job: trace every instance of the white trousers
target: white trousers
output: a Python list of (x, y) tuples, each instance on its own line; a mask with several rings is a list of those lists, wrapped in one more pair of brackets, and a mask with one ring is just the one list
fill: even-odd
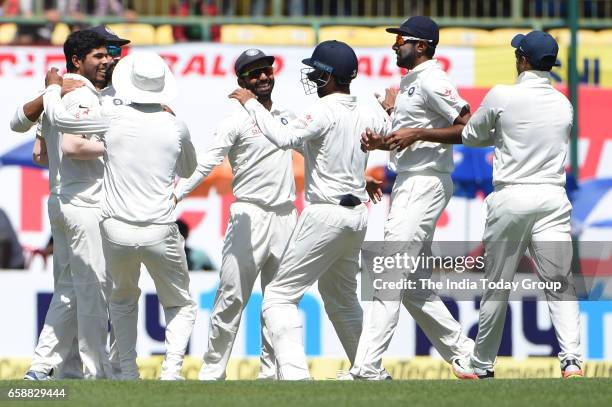
[[(512, 185), (494, 191), (486, 198), (487, 216), (484, 235), (485, 257), (485, 277), (490, 281), (512, 281), (520, 261), (528, 247), (537, 268), (538, 277), (543, 281), (556, 281), (568, 285), (571, 294), (575, 294), (571, 273), (572, 247), (570, 232), (570, 216), (572, 208), (563, 187), (548, 185)], [(509, 290), (485, 290), (480, 306), (478, 333), (471, 363), (481, 369), (493, 369), (501, 341), (504, 326)], [(579, 309), (578, 303), (553, 291), (545, 291), (550, 315), (561, 350), (558, 357), (562, 360), (573, 359), (581, 360), (580, 345)]]
[(189, 293), (189, 278), (184, 248), (184, 241), (175, 224), (135, 226), (110, 218), (102, 221), (101, 226), (104, 253), (107, 267), (113, 278), (114, 284), (110, 301), (111, 317), (116, 337), (121, 369), (121, 379), (128, 380), (140, 378), (136, 360), (136, 350), (138, 315), (138, 302), (141, 291), (138, 286), (141, 264), (145, 265), (154, 282), (159, 300), (164, 310), (166, 325), (166, 356), (162, 366), (161, 376), (170, 378), (180, 375), (184, 356), (196, 317), (197, 308)]
[[(54, 243), (54, 293), (34, 355), (31, 370), (47, 373), (53, 368), (58, 368), (58, 377), (113, 378), (113, 374), (109, 362), (107, 348), (108, 326), (108, 299), (112, 282), (106, 270), (101, 249), (101, 239), (99, 225), (100, 213), (98, 208), (80, 207), (61, 202), (57, 196), (51, 196), (48, 207)], [(78, 355), (74, 350), (78, 344)]]
[[(462, 333), (460, 324), (454, 319), (444, 304), (436, 294), (429, 290), (405, 290), (396, 301), (379, 299), (376, 292), (364, 319), (364, 324), (356, 359), (351, 371), (353, 375), (374, 379), (379, 377), (382, 370), (382, 358), (389, 345), (397, 325), (402, 303), (426, 335), (435, 348), (446, 361), (470, 355), (473, 348), (473, 341)], [(393, 189), (391, 209), (385, 224), (385, 242), (403, 242), (400, 246), (406, 247), (412, 256), (418, 256), (421, 251), (427, 251), (433, 238), (436, 222), (451, 198), (453, 190), (453, 185), (449, 174), (431, 171), (415, 173), (398, 173)], [(406, 275), (402, 278), (415, 278), (410, 275)], [(397, 245), (390, 244), (390, 251)]]
[[(243, 202), (235, 202), (232, 206), (224, 244), (219, 286), (211, 314), (207, 349), (199, 376), (200, 380), (223, 380), (226, 376), (226, 368), (240, 323), (243, 310), (248, 302), (257, 276), (261, 273), (261, 288), (264, 293), (266, 286), (277, 273), (282, 256), (297, 222), (297, 212), (292, 202), (280, 208), (264, 208), (255, 204)], [(262, 317), (262, 345), (260, 358), (261, 362), (259, 378), (276, 378), (276, 371), (274, 354), (265, 323)]]
[(279, 379), (288, 380), (298, 380), (310, 378), (303, 342), (303, 333), (301, 319), (298, 309), (298, 303), (311, 285), (318, 280), (318, 288), (324, 303), (326, 311), (352, 364), (354, 359), (361, 330), (363, 316), (356, 292), (357, 288), (358, 258), (360, 249), (364, 239), (367, 225), (367, 210), (363, 204), (353, 208), (327, 204), (310, 204), (301, 214), (282, 261), (278, 273), (268, 285), (265, 291), (262, 310), (264, 319), (270, 333), (275, 354)]

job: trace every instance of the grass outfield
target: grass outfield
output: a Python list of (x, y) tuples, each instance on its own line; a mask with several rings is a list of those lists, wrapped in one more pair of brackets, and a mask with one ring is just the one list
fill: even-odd
[[(361, 406), (376, 407), (390, 405), (429, 406), (493, 407), (512, 406), (568, 406), (612, 406), (612, 379), (528, 379), (515, 380), (460, 381), (456, 380), (432, 381), (352, 382), (324, 381), (300, 382), (243, 381), (211, 382), (204, 383), (195, 381), (175, 382), (144, 381), (136, 382), (101, 381), (57, 381), (40, 384), (21, 381), (0, 381), (0, 406), (11, 406), (111, 406), (232, 406), (241, 405), (259, 407), (290, 406)], [(12, 387), (56, 387), (67, 386), (69, 396), (67, 400), (23, 402), (7, 401), (5, 392)]]

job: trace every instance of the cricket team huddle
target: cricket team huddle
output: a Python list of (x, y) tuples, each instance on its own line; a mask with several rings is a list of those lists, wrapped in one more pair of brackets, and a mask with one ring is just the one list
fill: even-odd
[[(570, 204), (566, 195), (564, 166), (573, 118), (572, 104), (551, 85), (550, 70), (557, 65), (558, 45), (553, 37), (539, 30), (517, 35), (510, 41), (516, 56), (517, 82), (492, 88), (474, 115), (435, 58), (440, 28), (427, 16), (412, 16), (398, 27), (385, 30), (396, 36), (392, 47), (398, 66), (407, 69), (397, 89), (389, 88), (375, 106), (352, 95), (349, 86), (358, 73), (358, 59), (352, 47), (340, 41), (322, 41), (304, 61), (300, 79), (307, 94), (317, 93), (317, 101), (297, 115), (272, 101), (275, 57), (253, 48), (245, 50), (234, 63), (238, 86), (229, 96), (242, 105), (220, 122), (209, 147), (197, 155), (186, 124), (167, 106), (178, 95), (174, 76), (159, 54), (135, 51), (122, 58), (122, 47), (129, 43), (101, 25), (69, 34), (64, 44), (67, 72), (62, 78), (54, 68), (45, 77), (45, 91), (17, 108), (10, 128), (23, 133), (36, 126), (33, 160), (49, 168), (49, 216), (54, 243), (54, 294), (25, 380), (78, 378), (132, 380), (141, 378), (136, 361), (140, 269), (143, 264), (153, 279), (166, 320), (166, 352), (159, 379), (182, 380), (182, 363), (198, 311), (191, 297), (184, 243), (175, 223), (175, 207), (227, 157), (232, 168), (234, 197), (223, 247), (220, 282), (210, 319), (207, 347), (198, 379), (223, 380), (243, 312), (258, 276), (263, 294), (259, 379), (311, 380), (303, 343), (303, 329), (297, 303), (316, 281), (326, 311), (351, 364), (350, 370), (337, 373), (338, 380), (389, 380), (382, 360), (395, 331), (402, 303), (458, 379), (493, 378), (504, 326), (509, 290), (485, 288), (480, 306), (476, 340), (469, 339), (436, 293), (428, 289), (375, 292), (364, 315), (356, 292), (360, 250), (366, 234), (368, 211), (365, 203), (382, 199), (381, 182), (365, 175), (369, 150), (389, 150), (391, 168), (397, 173), (384, 230), (385, 245), (417, 256), (431, 246), (437, 221), (452, 196), (453, 143), (476, 147), (495, 146), (493, 192), (486, 198), (485, 277), (490, 281), (512, 281), (525, 250), (530, 249), (540, 280), (563, 282), (564, 292), (544, 291), (558, 341), (562, 377), (582, 377), (578, 304), (563, 295), (574, 290), (571, 274)], [(304, 156), (306, 206), (298, 217), (295, 204), (292, 150)], [(415, 278), (411, 270), (405, 270), (405, 279)]]

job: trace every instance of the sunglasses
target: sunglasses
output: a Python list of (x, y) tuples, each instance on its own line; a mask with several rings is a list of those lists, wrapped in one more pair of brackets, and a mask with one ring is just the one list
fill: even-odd
[(107, 47), (107, 51), (110, 56), (113, 57), (117, 57), (121, 56), (122, 51), (121, 47), (113, 45), (108, 45)]
[(260, 77), (261, 73), (263, 73), (267, 76), (272, 76), (274, 72), (274, 68), (271, 66), (267, 66), (265, 67), (257, 68), (241, 73), (240, 76), (242, 78), (255, 79)]
[(423, 41), (429, 43), (433, 43), (433, 40), (429, 40), (410, 36), (404, 36), (400, 34), (397, 34), (396, 39), (396, 43), (398, 46), (402, 46), (406, 44), (407, 43), (415, 43), (421, 41)]

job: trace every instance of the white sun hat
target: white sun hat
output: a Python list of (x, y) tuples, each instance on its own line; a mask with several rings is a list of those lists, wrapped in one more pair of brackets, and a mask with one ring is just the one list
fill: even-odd
[(176, 81), (169, 67), (158, 54), (151, 52), (134, 52), (121, 59), (117, 64), (112, 75), (112, 83), (118, 95), (124, 97), (134, 103), (155, 103), (166, 104), (176, 97), (177, 93)]

